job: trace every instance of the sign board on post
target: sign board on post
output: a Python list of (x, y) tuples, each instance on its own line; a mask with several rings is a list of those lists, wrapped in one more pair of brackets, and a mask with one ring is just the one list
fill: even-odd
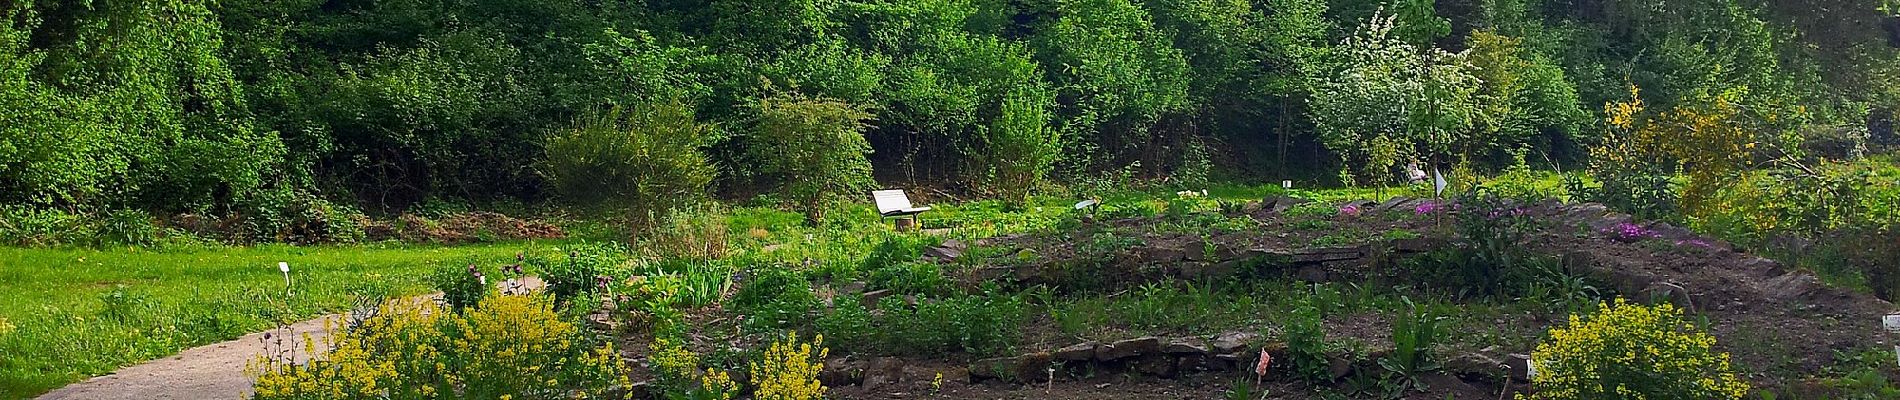
[(1443, 175), (1435, 166), (1433, 170), (1435, 195), (1441, 197), (1448, 186), (1448, 182)]
[(1883, 325), (1888, 333), (1896, 334), (1900, 334), (1900, 314), (1895, 314), (1891, 315), (1887, 315), (1883, 317)]
[(278, 265), (280, 271), (284, 276), (286, 283), (286, 298), (290, 297), (292, 294), (291, 287), (290, 268), (287, 262), (279, 262)]

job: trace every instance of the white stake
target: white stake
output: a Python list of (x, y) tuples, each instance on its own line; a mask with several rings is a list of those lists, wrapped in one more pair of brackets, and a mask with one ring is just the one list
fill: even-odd
[(290, 274), (290, 268), (288, 262), (279, 262), (278, 267), (284, 276), (286, 284), (286, 298), (290, 297), (292, 293), (291, 289), (292, 285)]

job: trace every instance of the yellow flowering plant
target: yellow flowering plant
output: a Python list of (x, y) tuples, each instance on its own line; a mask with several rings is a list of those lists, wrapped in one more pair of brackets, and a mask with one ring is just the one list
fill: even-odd
[(1698, 330), (1684, 319), (1683, 314), (1671, 305), (1646, 306), (1619, 299), (1612, 305), (1603, 305), (1600, 312), (1591, 316), (1572, 316), (1567, 327), (1550, 330), (1550, 339), (1538, 345), (1532, 356), (1537, 374), (1531, 379), (1536, 394), (1521, 399), (1739, 399), (1748, 394), (1750, 387), (1732, 372), (1728, 355), (1712, 350), (1716, 338)]
[(732, 380), (728, 373), (712, 369), (699, 370), (700, 358), (682, 345), (680, 340), (663, 337), (656, 338), (649, 346), (650, 352), (648, 358), (650, 369), (655, 378), (655, 386), (661, 391), (665, 398), (680, 400), (731, 400), (738, 392), (738, 384)]
[(791, 332), (784, 339), (771, 344), (759, 360), (749, 364), (749, 372), (755, 387), (754, 397), (759, 400), (811, 400), (822, 399), (827, 389), (817, 378), (824, 366), (822, 362), (828, 355), (828, 349), (823, 347), (823, 335), (818, 335), (809, 343), (798, 343), (796, 332)]
[(391, 302), (359, 325), (338, 330), (324, 341), (330, 351), (320, 359), (303, 364), (263, 356), (247, 365), (247, 372), (255, 376), (255, 399), (430, 399), (443, 397), (533, 399), (605, 398), (615, 395), (624, 396), (631, 384), (620, 356), (610, 344), (593, 345), (594, 340), (575, 325), (561, 318), (546, 297), (490, 296), (465, 313), (450, 313), (431, 303)]

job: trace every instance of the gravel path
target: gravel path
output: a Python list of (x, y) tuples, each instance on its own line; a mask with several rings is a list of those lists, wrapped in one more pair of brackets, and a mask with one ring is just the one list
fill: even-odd
[[(234, 340), (192, 348), (173, 356), (123, 368), (109, 375), (95, 377), (39, 396), (39, 400), (120, 399), (243, 399), (251, 395), (252, 379), (244, 373), (246, 363), (276, 347), (276, 339), (286, 333), (300, 341), (305, 333), (320, 344), (328, 334), (324, 329), (324, 319), (345, 317), (340, 313), (297, 323), (281, 329), (268, 332), (274, 338), (268, 342), (264, 339), (265, 332), (249, 334)], [(284, 345), (300, 359), (307, 359), (300, 345)]]
[[(230, 341), (191, 348), (173, 356), (123, 368), (111, 374), (72, 384), (40, 396), (39, 400), (141, 399), (160, 400), (180, 399), (203, 400), (231, 400), (248, 398), (252, 393), (252, 379), (243, 372), (246, 364), (260, 355), (275, 351), (287, 351), (294, 360), (308, 360), (311, 355), (304, 352), (301, 340), (306, 333), (319, 346), (314, 346), (320, 352), (324, 351), (322, 344), (329, 333), (324, 329), (326, 320), (344, 321), (345, 314), (332, 314), (269, 331), (250, 334)], [(522, 279), (522, 290), (538, 290), (546, 285), (540, 280), (531, 276)], [(408, 301), (434, 301), (440, 294), (412, 298)]]

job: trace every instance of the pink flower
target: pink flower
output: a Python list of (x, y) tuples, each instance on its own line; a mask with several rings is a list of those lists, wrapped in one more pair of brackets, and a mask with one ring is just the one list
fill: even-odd
[(1423, 215), (1435, 212), (1442, 208), (1434, 202), (1426, 201), (1417, 205), (1414, 210), (1416, 215)]
[(1343, 215), (1350, 216), (1356, 216), (1360, 213), (1360, 208), (1355, 205), (1347, 205), (1339, 209), (1339, 213)]

